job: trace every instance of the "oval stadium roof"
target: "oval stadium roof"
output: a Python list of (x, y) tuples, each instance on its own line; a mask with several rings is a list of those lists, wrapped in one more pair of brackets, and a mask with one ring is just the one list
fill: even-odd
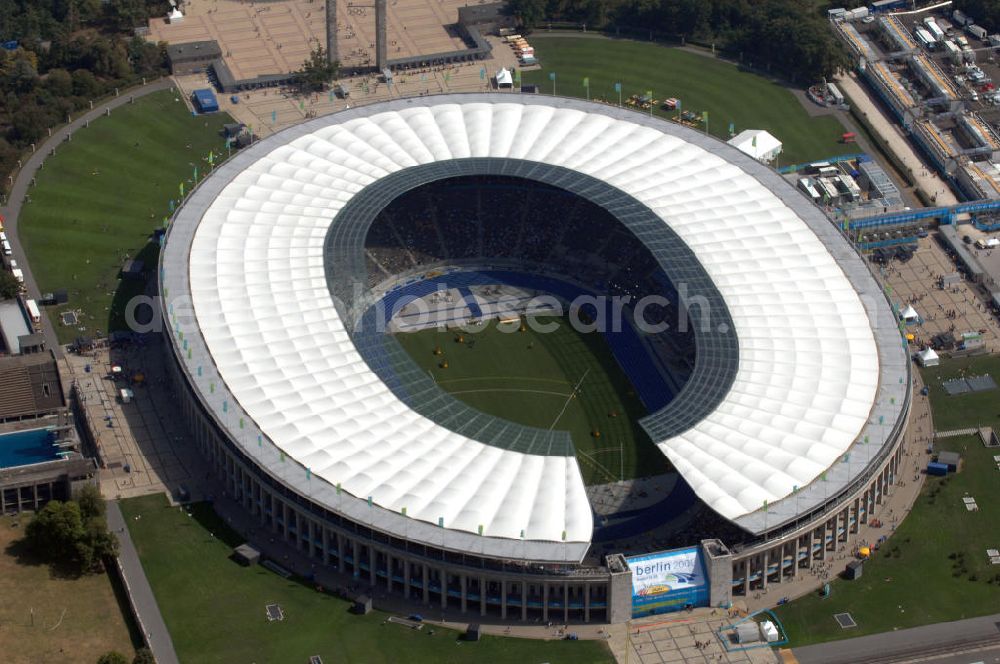
[[(883, 322), (877, 309), (886, 302), (863, 264), (824, 216), (775, 173), (719, 141), (682, 127), (605, 105), (538, 96), (476, 94), (415, 98), (362, 107), (309, 121), (267, 138), (220, 166), (186, 201), (171, 225), (161, 264), (162, 291), (178, 357), (201, 399), (242, 448), (282, 481), (338, 510), (364, 519), (365, 508), (381, 510), (370, 520), (432, 543), (442, 529), (455, 536), (456, 547), (517, 557), (580, 559), (590, 540), (593, 518), (575, 456), (527, 454), (470, 439), (413, 412), (381, 381), (354, 346), (332, 298), (325, 275), (324, 241), (338, 212), (362, 190), (386, 176), (414, 166), (471, 157), (517, 159), (571, 169), (610, 184), (645, 205), (689, 246), (724, 298), (736, 329), (740, 361), (733, 384), (718, 406), (685, 432), (654, 440), (703, 501), (724, 516), (737, 521), (810, 485), (841, 459), (870, 425), (890, 340), (894, 373), (901, 350), (891, 313)], [(542, 543), (534, 551), (512, 549), (505, 541)], [(864, 464), (846, 470), (845, 482), (864, 471)]]

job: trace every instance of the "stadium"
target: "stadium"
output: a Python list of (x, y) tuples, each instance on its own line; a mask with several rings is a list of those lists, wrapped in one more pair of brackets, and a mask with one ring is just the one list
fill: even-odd
[[(620, 622), (635, 616), (699, 605), (725, 606), (735, 597), (797, 575), (849, 541), (896, 480), (910, 397), (909, 360), (893, 309), (862, 260), (825, 216), (775, 172), (718, 140), (685, 127), (603, 104), (535, 95), (453, 94), (390, 101), (318, 118), (270, 136), (216, 167), (176, 211), (159, 258), (162, 312), (176, 391), (199, 447), (227, 489), (262, 525), (322, 563), (412, 601), (497, 619)], [(596, 509), (601, 486), (630, 491), (618, 512)], [(669, 476), (661, 496), (641, 496), (640, 480)], [(535, 329), (538, 321), (555, 325), (552, 334)]]

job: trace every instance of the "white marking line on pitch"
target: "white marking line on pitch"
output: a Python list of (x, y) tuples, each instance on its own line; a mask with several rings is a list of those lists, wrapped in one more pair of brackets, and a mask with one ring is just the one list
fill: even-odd
[[(569, 384), (569, 381), (558, 379), (510, 376), (509, 376), (479, 376), (475, 377), (457, 378), (436, 381), (441, 385), (455, 382), (485, 380), (508, 380), (544, 382), (548, 382), (560, 384)], [(565, 397), (565, 394), (560, 395)]]
[(553, 429), (565, 411), (568, 405), (579, 389), (583, 381), (589, 373), (590, 369), (589, 367), (583, 375), (567, 398), (562, 408), (549, 428), (549, 431)]
[(571, 397), (573, 394), (567, 395), (566, 393), (558, 392), (525, 389), (507, 388), (488, 388), (486, 389), (465, 390), (457, 391), (451, 391), (450, 394), (454, 395), (480, 393), (495, 393), (502, 392), (525, 393), (549, 395), (564, 397)]

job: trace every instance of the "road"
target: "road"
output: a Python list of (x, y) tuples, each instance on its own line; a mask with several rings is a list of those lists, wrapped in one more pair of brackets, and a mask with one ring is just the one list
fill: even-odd
[(865, 115), (878, 134), (887, 142), (887, 149), (891, 151), (909, 171), (909, 175), (915, 183), (916, 188), (921, 189), (927, 198), (935, 201), (936, 205), (951, 205), (958, 202), (950, 188), (927, 164), (910, 143), (898, 125), (886, 116), (871, 96), (858, 80), (854, 72), (835, 76), (835, 81), (854, 106), (855, 110)]
[(146, 641), (158, 664), (179, 664), (171, 638), (143, 569), (117, 501), (108, 501), (107, 506), (107, 519), (109, 529), (118, 536), (120, 548), (118, 559), (124, 575), (127, 592), (136, 611), (140, 629), (144, 633)]
[[(55, 149), (72, 133), (85, 126), (87, 122), (95, 120), (105, 114), (108, 109), (112, 110), (134, 99), (162, 90), (173, 88), (175, 83), (169, 78), (163, 78), (102, 102), (93, 109), (78, 117), (56, 131), (39, 145), (23, 165), (14, 181), (5, 206), (0, 207), (0, 213), (5, 217), (4, 228), (12, 247), (12, 258), (16, 260), (19, 268), (23, 271), (25, 286), (30, 297), (38, 300), (41, 294), (22, 245), (18, 236), (19, 217), (33, 178), (41, 167), (44, 160)], [(46, 347), (53, 350), (58, 358), (62, 358), (62, 351), (52, 322), (44, 315), (42, 324)]]
[(933, 662), (939, 664), (962, 664), (1000, 662), (1000, 613), (978, 618), (935, 624), (793, 649), (793, 653), (799, 664), (855, 664), (860, 661), (869, 664), (882, 664), (916, 662)]

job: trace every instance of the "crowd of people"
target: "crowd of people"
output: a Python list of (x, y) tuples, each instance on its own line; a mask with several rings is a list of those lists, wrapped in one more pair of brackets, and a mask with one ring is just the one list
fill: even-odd
[[(632, 303), (648, 295), (662, 295), (671, 300), (672, 287), (651, 251), (608, 211), (572, 193), (547, 185), (504, 176), (468, 176), (430, 183), (414, 189), (396, 199), (379, 214), (369, 230), (364, 247), (370, 287), (396, 275), (445, 262), (474, 259), (516, 260), (569, 276), (602, 294), (632, 298)], [(666, 322), (673, 328), (679, 327), (679, 312), (674, 306), (656, 302), (644, 307), (644, 317), (649, 324)]]

